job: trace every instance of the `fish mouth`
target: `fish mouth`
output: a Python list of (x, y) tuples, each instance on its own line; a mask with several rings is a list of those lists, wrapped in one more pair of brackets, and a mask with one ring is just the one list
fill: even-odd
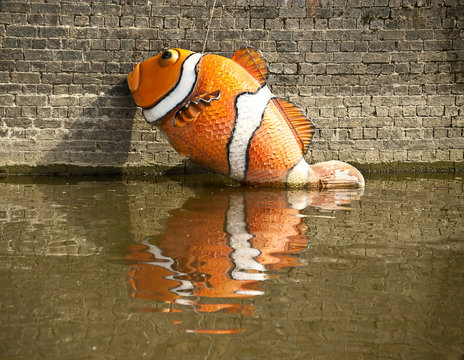
[(127, 79), (128, 85), (131, 92), (131, 93), (135, 93), (139, 87), (140, 85), (140, 78), (141, 80), (140, 71), (140, 63), (138, 63), (135, 67), (133, 71), (128, 74)]

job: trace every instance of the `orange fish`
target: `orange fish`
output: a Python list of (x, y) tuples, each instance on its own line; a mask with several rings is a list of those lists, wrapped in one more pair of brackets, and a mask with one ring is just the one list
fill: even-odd
[(143, 108), (143, 114), (148, 123), (157, 124), (167, 136), (172, 146), (181, 154), (190, 157), (192, 161), (246, 184), (305, 186), (313, 188), (364, 187), (364, 180), (360, 172), (351, 165), (338, 161), (324, 162), (311, 166), (302, 157), (307, 152), (315, 127), (309, 118), (294, 104), (273, 95), (266, 82), (269, 73), (267, 63), (260, 51), (247, 47), (237, 51), (231, 59), (213, 54), (202, 54), (180, 49), (167, 50), (137, 65), (127, 78), (129, 87), (136, 103)]

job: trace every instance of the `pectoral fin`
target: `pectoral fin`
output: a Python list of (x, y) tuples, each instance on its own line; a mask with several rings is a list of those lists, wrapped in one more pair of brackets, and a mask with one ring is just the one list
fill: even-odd
[(181, 109), (177, 111), (174, 117), (174, 125), (180, 127), (184, 126), (185, 124), (194, 122), (203, 109), (211, 105), (214, 100), (218, 100), (220, 97), (220, 90), (209, 93), (204, 93), (197, 96), (193, 98), (185, 105)]

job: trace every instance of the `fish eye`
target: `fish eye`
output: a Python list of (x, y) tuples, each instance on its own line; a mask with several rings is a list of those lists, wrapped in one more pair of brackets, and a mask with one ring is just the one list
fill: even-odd
[(177, 50), (170, 49), (165, 51), (161, 54), (161, 56), (159, 60), (159, 64), (161, 67), (165, 67), (173, 64), (178, 60), (179, 56), (179, 54)]
[(171, 58), (172, 56), (172, 51), (169, 50), (164, 52), (163, 53), (161, 57), (163, 60), (167, 60)]

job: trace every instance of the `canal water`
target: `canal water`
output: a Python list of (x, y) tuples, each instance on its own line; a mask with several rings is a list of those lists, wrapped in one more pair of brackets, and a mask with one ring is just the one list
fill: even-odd
[(464, 186), (462, 174), (425, 177), (369, 175), (364, 192), (307, 192), (235, 187), (221, 178), (213, 176), (149, 179), (11, 177), (0, 180), (0, 359), (395, 359), (464, 359)]

